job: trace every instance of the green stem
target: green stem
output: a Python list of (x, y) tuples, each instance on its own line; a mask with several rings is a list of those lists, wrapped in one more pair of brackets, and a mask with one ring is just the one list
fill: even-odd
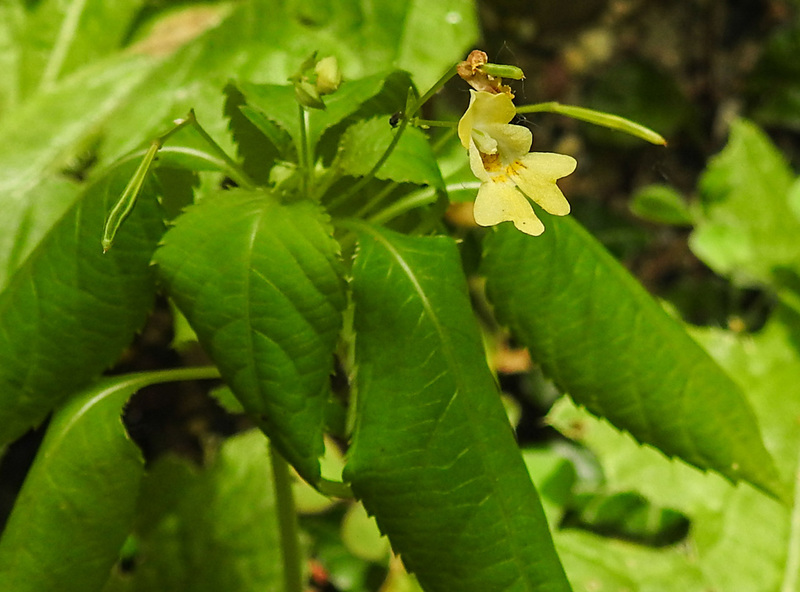
[(388, 195), (392, 193), (399, 184), (396, 182), (392, 182), (372, 196), (354, 215), (354, 216), (359, 218), (368, 213), (380, 204)]
[(329, 497), (336, 497), (346, 499), (351, 499), (355, 497), (349, 485), (343, 482), (330, 480), (329, 479), (321, 478), (317, 485), (318, 490), (323, 494)]
[(214, 366), (182, 368), (131, 373), (126, 375), (114, 377), (117, 380), (123, 380), (132, 387), (141, 388), (152, 385), (170, 382), (175, 382), (195, 380), (219, 379), (220, 375), (219, 370)]
[(298, 109), (300, 122), (300, 146), (298, 150), (298, 165), (301, 181), (301, 192), (304, 197), (310, 196), (311, 157), (308, 139), (308, 118), (306, 109), (298, 103)]
[(429, 128), (433, 127), (448, 128), (455, 128), (458, 126), (458, 122), (453, 121), (449, 121), (429, 120), (417, 118), (416, 117), (412, 119), (411, 124), (416, 127)]
[(545, 112), (560, 114), (582, 121), (623, 132), (657, 145), (667, 145), (666, 141), (661, 135), (647, 127), (626, 118), (616, 115), (581, 107), (563, 104), (556, 102), (547, 102), (522, 106), (515, 108), (518, 114)]
[[(192, 125), (213, 151), (216, 152), (226, 165), (226, 173), (241, 187), (251, 190), (255, 188), (257, 184), (248, 176), (234, 160), (230, 158), (227, 154), (213, 139), (203, 128), (196, 119), (194, 111), (192, 109), (186, 119), (180, 123), (187, 122)], [(171, 135), (181, 128), (177, 126), (160, 138), (161, 144)]]
[(283, 556), (284, 592), (304, 592), (303, 563), (303, 555), (300, 548), (299, 533), (295, 504), (292, 490), (291, 475), (289, 464), (279, 453), (274, 446), (270, 444), (270, 452), (280, 536), (280, 544)]
[[(395, 218), (412, 209), (431, 204), (436, 202), (437, 196), (435, 189), (429, 187), (424, 189), (411, 193), (369, 218), (369, 221), (374, 224), (383, 224)], [(445, 190), (448, 192), (459, 189), (474, 188), (476, 189), (480, 187), (480, 182), (472, 183), (457, 183), (446, 186)]]
[(79, 1), (69, 3), (53, 46), (41, 77), (38, 90), (45, 91), (57, 81), (60, 75), (71, 45), (77, 34), (82, 15), (87, 3)]

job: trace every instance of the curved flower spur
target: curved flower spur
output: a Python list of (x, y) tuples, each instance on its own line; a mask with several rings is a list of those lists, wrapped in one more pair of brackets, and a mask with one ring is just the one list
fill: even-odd
[(534, 212), (528, 198), (552, 214), (562, 216), (570, 212), (569, 204), (556, 183), (557, 179), (567, 176), (575, 170), (577, 162), (573, 157), (555, 153), (530, 152), (533, 138), (530, 130), (522, 126), (510, 124), (516, 112), (510, 88), (502, 84), (502, 79), (489, 73), (480, 67), (486, 65), (487, 54), (476, 50), (471, 53), (467, 60), (459, 65), (458, 72), (475, 90), (470, 91), (470, 105), (458, 125), (458, 134), (463, 146), (468, 149), (471, 169), (481, 183), (474, 205), (474, 219), (479, 226), (490, 226), (511, 220), (518, 230), (536, 237), (544, 232), (544, 226)]

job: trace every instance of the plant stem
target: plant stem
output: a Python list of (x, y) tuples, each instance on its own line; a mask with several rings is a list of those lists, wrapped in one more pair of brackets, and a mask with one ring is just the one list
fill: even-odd
[(354, 495), (349, 485), (343, 482), (330, 480), (323, 477), (317, 485), (318, 490), (324, 495), (331, 497), (336, 497), (344, 499), (353, 499)]
[(518, 114), (541, 112), (546, 112), (564, 115), (572, 118), (619, 131), (638, 137), (653, 144), (665, 146), (667, 142), (661, 135), (645, 126), (623, 117), (616, 115), (576, 106), (562, 104), (557, 102), (547, 102), (522, 106), (515, 108)]
[[(187, 122), (192, 125), (213, 151), (217, 153), (226, 165), (227, 172), (232, 179), (241, 187), (252, 190), (256, 187), (256, 183), (248, 176), (234, 160), (230, 158), (227, 154), (200, 125), (195, 116), (194, 110), (190, 110), (188, 117), (180, 123)], [(170, 135), (180, 129), (180, 124), (159, 138), (162, 145)]]
[[(395, 218), (412, 209), (422, 206), (434, 203), (437, 199), (436, 191), (433, 188), (429, 187), (409, 194), (369, 218), (370, 222), (376, 224), (382, 224)], [(460, 189), (476, 189), (480, 187), (480, 182), (472, 183), (458, 183), (449, 185), (445, 188), (447, 192)]]
[(60, 75), (71, 45), (77, 34), (82, 14), (86, 7), (86, 1), (81, 2), (71, 2), (66, 10), (48, 60), (39, 83), (39, 91), (46, 91), (57, 81)]
[(139, 389), (156, 384), (171, 382), (198, 380), (217, 379), (221, 377), (218, 368), (214, 366), (199, 367), (181, 368), (163, 370), (139, 372), (131, 373), (126, 375), (114, 377), (115, 381), (124, 381), (120, 383)]
[(303, 592), (304, 588), (303, 579), (303, 556), (300, 548), (299, 533), (295, 504), (291, 484), (291, 476), (289, 465), (272, 444), (269, 446), (271, 460), (281, 547), (283, 558), (284, 592)]
[(381, 190), (375, 193), (354, 215), (354, 216), (359, 218), (368, 213), (376, 207), (390, 194), (396, 189), (399, 183), (395, 182), (391, 182)]
[(429, 128), (433, 127), (446, 128), (455, 128), (458, 126), (458, 122), (452, 121), (447, 121), (429, 120), (417, 118), (416, 117), (412, 119), (411, 124), (416, 127)]
[(301, 181), (301, 192), (304, 197), (310, 196), (311, 155), (308, 140), (308, 118), (306, 109), (298, 103), (298, 109), (300, 121), (300, 146), (298, 150), (298, 165)]

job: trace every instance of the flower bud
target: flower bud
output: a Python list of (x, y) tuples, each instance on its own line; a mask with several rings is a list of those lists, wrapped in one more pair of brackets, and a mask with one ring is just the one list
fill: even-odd
[(315, 86), (309, 82), (302, 80), (298, 81), (294, 81), (295, 97), (299, 104), (307, 108), (325, 110), (325, 104), (321, 99), (320, 94)]
[(320, 95), (325, 95), (330, 94), (337, 90), (341, 82), (341, 73), (337, 59), (333, 56), (329, 56), (322, 59), (317, 62), (314, 69), (317, 75), (316, 84), (316, 89)]

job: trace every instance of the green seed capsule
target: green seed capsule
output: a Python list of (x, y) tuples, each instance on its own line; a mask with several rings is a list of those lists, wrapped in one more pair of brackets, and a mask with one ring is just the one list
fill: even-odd
[(487, 63), (482, 65), (477, 68), (482, 72), (495, 77), (504, 78), (508, 78), (516, 80), (521, 80), (525, 78), (524, 73), (519, 67), (508, 65)]

